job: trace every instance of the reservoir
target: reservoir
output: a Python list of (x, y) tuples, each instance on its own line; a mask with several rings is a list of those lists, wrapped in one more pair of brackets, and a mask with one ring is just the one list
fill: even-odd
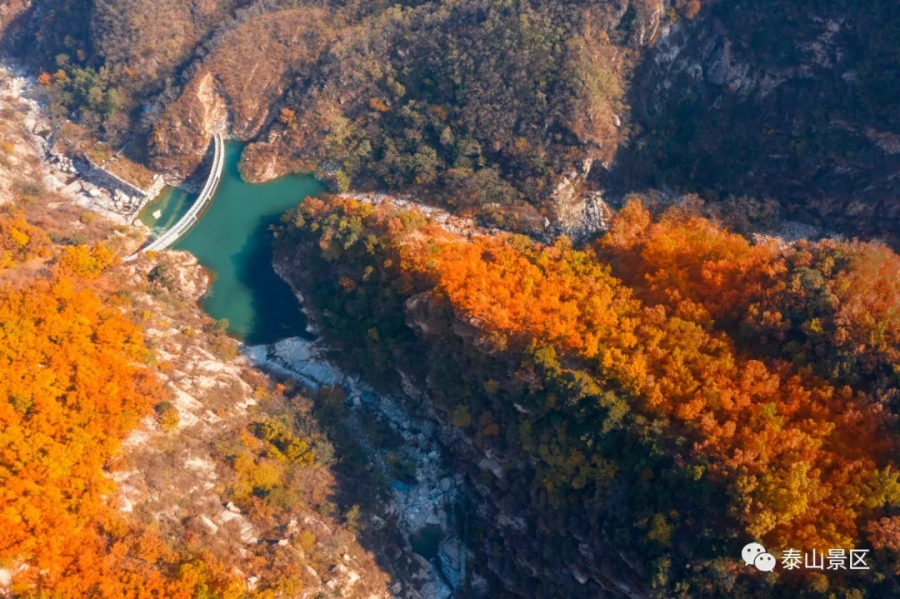
[[(251, 345), (271, 343), (290, 336), (310, 337), (305, 330), (306, 322), (298, 303), (289, 286), (281, 280), (273, 270), (270, 227), (278, 223), (282, 214), (300, 203), (306, 197), (323, 192), (325, 186), (309, 175), (290, 175), (259, 186), (241, 180), (238, 168), (242, 144), (228, 142), (225, 149), (224, 171), (217, 192), (198, 222), (172, 247), (190, 252), (215, 275), (209, 291), (203, 300), (203, 307), (212, 318), (228, 320), (230, 334)], [(146, 207), (141, 216), (142, 222), (155, 230), (171, 226), (188, 210), (197, 195), (168, 189), (161, 197)]]

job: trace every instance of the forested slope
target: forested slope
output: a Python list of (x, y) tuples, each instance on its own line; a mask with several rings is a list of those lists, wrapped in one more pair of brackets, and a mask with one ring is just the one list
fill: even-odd
[(733, 194), (776, 198), (787, 215), (881, 235), (896, 229), (895, 185), (900, 138), (892, 109), (897, 103), (896, 5), (891, 2), (852, 3), (661, 0), (546, 0), (497, 3), (480, 0), (369, 2), (295, 0), (184, 2), (137, 0), (39, 0), (29, 3), (7, 2), (2, 20), (6, 44), (42, 75), (55, 114), (82, 124), (84, 140), (104, 140), (117, 148), (126, 143), (132, 156), (170, 174), (186, 175), (199, 163), (211, 128), (225, 129), (251, 143), (241, 165), (250, 180), (266, 180), (296, 169), (317, 173), (336, 189), (421, 190), (428, 200), (472, 212), (507, 229), (542, 232), (547, 217), (556, 231), (570, 232), (582, 225), (584, 202), (597, 190), (612, 191), (613, 200), (632, 190), (662, 186), (717, 202)]
[(35, 118), (29, 103), (7, 94), (11, 88), (5, 80), (0, 105), (0, 418), (0, 596), (71, 599), (141, 597), (165, 599), (272, 597), (337, 590), (346, 596), (385, 597), (387, 577), (361, 542), (359, 523), (344, 519), (346, 511), (359, 520), (360, 508), (339, 501), (333, 446), (312, 412), (314, 402), (292, 384), (280, 384), (248, 366), (221, 325), (202, 313), (197, 303), (208, 278), (186, 254), (168, 254), (123, 265), (118, 257), (132, 253), (143, 236), (133, 228), (117, 226), (74, 203), (41, 159), (29, 119)]
[(87, 139), (103, 139), (115, 147), (136, 138), (134, 146), (148, 148), (143, 160), (167, 172), (185, 175), (198, 163), (211, 128), (226, 128), (250, 144), (242, 164), (244, 175), (253, 180), (268, 179), (295, 169), (317, 172), (338, 188), (424, 188), (436, 202), (448, 202), (463, 211), (501, 205), (523, 229), (543, 228), (543, 215), (555, 220), (555, 189), (565, 180), (581, 189), (591, 169), (608, 167), (623, 133), (625, 80), (642, 47), (652, 42), (662, 24), (696, 13), (697, 3), (680, 3), (667, 14), (659, 2), (488, 2), (481, 0), (395, 3), (315, 2), (232, 2), (194, 3), (100, 0), (71, 3), (44, 0), (16, 12), (11, 4), (6, 25), (6, 43), (41, 72), (55, 114), (79, 122)]
[[(531, 544), (507, 543), (493, 565), (500, 572), (541, 545), (548, 575), (519, 579), (513, 587), (529, 595), (554, 596), (564, 588), (586, 597), (614, 579), (601, 565), (624, 550), (648, 590), (692, 596), (790, 596), (799, 592), (888, 592), (897, 563), (892, 534), (900, 492), (896, 453), (897, 412), (892, 351), (898, 314), (893, 290), (900, 258), (881, 245), (830, 241), (781, 248), (772, 242), (755, 245), (691, 212), (669, 211), (657, 221), (635, 200), (613, 222), (612, 230), (597, 246), (576, 250), (564, 239), (549, 247), (513, 235), (457, 237), (411, 212), (335, 198), (308, 201), (287, 217), (280, 251), (310, 268), (291, 279), (307, 295), (327, 333), (370, 378), (396, 385), (399, 370), (416, 379), (444, 418), (497, 460), (499, 470), (478, 479), (514, 514), (525, 515), (536, 526)], [(878, 563), (867, 575), (781, 571), (775, 578), (744, 567), (739, 549), (751, 539), (781, 550), (871, 547)], [(565, 569), (571, 565), (590, 572), (599, 587), (578, 587)], [(485, 526), (483, 541), (488, 547), (504, 534)]]
[[(242, 583), (210, 556), (192, 558), (173, 549), (150, 529), (132, 526), (111, 508), (106, 498), (116, 487), (103, 471), (126, 438), (163, 394), (151, 369), (144, 365), (153, 359), (143, 342), (141, 331), (127, 316), (127, 302), (110, 290), (110, 279), (102, 274), (113, 258), (103, 245), (72, 247), (52, 252), (46, 236), (7, 208), (0, 217), (5, 258), (0, 286), (0, 368), (4, 372), (0, 386), (3, 457), (0, 463), (0, 525), (0, 561), (15, 573), (12, 589), (19, 597), (51, 592), (63, 597), (124, 596), (140, 592), (145, 596), (191, 597), (202, 587), (233, 593)], [(56, 265), (25, 282), (13, 283), (7, 278), (26, 261), (56, 254)]]
[[(889, 596), (900, 572), (897, 363), (900, 340), (897, 240), (900, 143), (897, 2), (691, 0), (0, 0), (3, 48), (34, 73), (55, 121), (54, 139), (74, 154), (122, 151), (134, 161), (180, 180), (197, 168), (215, 130), (245, 142), (240, 172), (257, 183), (294, 171), (313, 172), (337, 191), (393, 191), (474, 219), (485, 228), (453, 234), (416, 212), (339, 198), (309, 201), (290, 214), (277, 234), (280, 265), (303, 264), (287, 273), (346, 366), (385, 389), (421, 392), (476, 500), (469, 539), (493, 586), (522, 596)], [(197, 504), (164, 518), (146, 506), (134, 521), (115, 511), (108, 471), (142, 418), (165, 441), (181, 414), (153, 380), (190, 378), (168, 359), (154, 364), (151, 351), (186, 358), (189, 346), (229, 363), (237, 345), (196, 313), (196, 296), (178, 298), (175, 260), (128, 269), (115, 260), (135, 239), (42, 192), (37, 165), (3, 145), (0, 188), (15, 201), (0, 207), (0, 369), (0, 414), (7, 447), (0, 464), (0, 569), (14, 573), (19, 595), (118, 596), (140, 589), (162, 596), (288, 595), (327, 587), (347, 546), (369, 574), (351, 593), (384, 592), (385, 579), (331, 500), (330, 448), (305, 397), (264, 378), (249, 393), (266, 405), (249, 415), (239, 393), (208, 413), (232, 423), (202, 439), (221, 480), (213, 488), (274, 537), (300, 516), (324, 520), (328, 534), (294, 530), (290, 545), (211, 541)], [(776, 549), (870, 548), (873, 571), (756, 573), (737, 558), (751, 539)], [(789, 243), (752, 236), (786, 217), (865, 237)], [(164, 325), (153, 343), (141, 331)], [(622, 209), (612, 222), (604, 198)], [(343, 406), (338, 391), (323, 403)]]
[(631, 0), (491, 2), (480, 0), (381, 2), (228, 0), (198, 3), (103, 0), (37, 0), (30, 3), (6, 2), (2, 19), (6, 44), (40, 73), (56, 115), (82, 124), (84, 140), (105, 140), (115, 148), (127, 143), (130, 155), (170, 174), (185, 175), (198, 164), (211, 128), (227, 129), (250, 144), (242, 169), (251, 180), (265, 180), (296, 169), (318, 173), (340, 191), (353, 188), (419, 189), (432, 201), (475, 213), (505, 228), (530, 232), (543, 231), (545, 217), (560, 231), (578, 229), (586, 199), (596, 190), (611, 189), (613, 198), (643, 187), (670, 187), (714, 201), (737, 195), (773, 196), (788, 215), (868, 233), (890, 234), (896, 228), (895, 183), (898, 132), (891, 107), (896, 105), (896, 7), (892, 2), (854, 3), (782, 2)]

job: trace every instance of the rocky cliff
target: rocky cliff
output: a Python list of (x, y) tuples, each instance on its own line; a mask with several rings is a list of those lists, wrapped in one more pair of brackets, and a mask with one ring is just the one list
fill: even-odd
[(786, 216), (841, 228), (853, 234), (895, 236), (898, 230), (900, 181), (900, 88), (896, 85), (900, 59), (896, 49), (900, 43), (895, 25), (900, 17), (899, 5), (890, 1), (817, 3), (804, 0), (752, 3), (720, 0), (691, 22), (683, 21), (663, 29), (657, 43), (636, 69), (630, 93), (631, 117), (638, 130), (631, 144), (621, 149), (607, 184), (623, 193), (653, 187), (696, 193), (715, 201), (733, 194), (777, 199)]

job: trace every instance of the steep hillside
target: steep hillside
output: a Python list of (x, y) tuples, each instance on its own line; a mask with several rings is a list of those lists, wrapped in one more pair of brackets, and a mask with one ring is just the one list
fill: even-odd
[[(549, 247), (512, 235), (458, 235), (440, 227), (420, 213), (343, 198), (309, 200), (285, 218), (278, 263), (303, 265), (284, 274), (308, 299), (308, 307), (348, 364), (386, 387), (402, 386), (413, 404), (425, 397), (443, 427), (442, 435), (480, 506), (473, 518), (475, 551), (509, 591), (528, 597), (627, 595), (632, 596), (783, 596), (854, 593), (875, 597), (890, 592), (897, 565), (893, 535), (900, 492), (896, 458), (897, 406), (889, 348), (896, 348), (897, 296), (892, 291), (900, 257), (880, 245), (827, 241), (788, 247), (769, 242), (754, 245), (690, 212), (670, 211), (658, 222), (635, 200), (620, 213), (601, 245), (577, 251), (564, 239)], [(782, 570), (772, 576), (744, 566), (739, 554), (749, 538), (776, 550), (872, 547), (872, 560), (865, 576)]]
[(887, 0), (867, 3), (796, 0), (785, 2), (622, 0), (512, 2), (503, 4), (475, 0), (387, 3), (308, 1), (149, 2), (142, 0), (5, 2), (5, 43), (42, 75), (55, 115), (80, 122), (88, 135), (128, 149), (136, 158), (177, 177), (187, 175), (199, 162), (212, 126), (250, 142), (241, 168), (248, 180), (263, 181), (297, 169), (316, 173), (338, 189), (418, 190), (423, 196), (507, 229), (589, 234), (601, 226), (592, 215), (601, 189), (614, 200), (630, 191), (656, 187), (722, 200), (733, 194), (776, 198), (787, 215), (868, 234), (886, 234), (896, 229), (897, 88), (896, 4)]
[[(900, 5), (894, 0), (183, 0), (0, 0), (1, 45), (37, 90), (29, 100), (0, 72), (0, 494), (0, 594), (18, 597), (427, 597), (885, 597), (900, 590), (900, 367), (900, 203)], [(187, 253), (168, 251), (124, 262), (146, 236), (116, 197), (84, 182), (60, 153), (102, 161), (139, 186), (192, 176), (216, 132), (241, 142), (241, 176), (258, 184), (296, 171), (313, 173), (338, 195), (306, 199), (276, 229), (275, 265), (323, 335), (318, 343), (295, 338), (243, 348), (197, 306), (211, 279)], [(867, 550), (869, 570), (756, 570), (739, 559), (748, 541), (762, 542), (780, 559), (786, 551)]]
[(900, 9), (896, 2), (820, 2), (801, 0), (782, 2), (750, 2), (722, 0), (693, 23), (682, 23), (647, 54), (637, 70), (628, 101), (640, 132), (617, 159), (616, 187), (627, 192), (649, 187), (665, 187), (699, 193), (709, 200), (724, 199), (730, 194), (775, 198), (792, 217), (866, 235), (896, 235), (898, 228), (898, 174), (900, 170), (900, 90), (897, 77), (900, 67), (900, 38), (897, 31)]
[[(4, 450), (0, 462), (0, 596), (81, 598), (90, 597), (272, 597), (333, 592), (356, 597), (388, 597), (388, 578), (369, 549), (372, 533), (383, 543), (394, 538), (391, 526), (369, 530), (370, 505), (356, 506), (338, 498), (347, 481), (335, 475), (335, 451), (328, 435), (312, 414), (317, 404), (309, 391), (291, 383), (282, 384), (252, 367), (219, 325), (196, 305), (210, 279), (189, 254), (171, 253), (122, 265), (117, 257), (134, 251), (143, 235), (82, 208), (65, 191), (44, 161), (31, 103), (7, 94), (0, 98), (3, 111), (0, 210), (0, 438)], [(402, 585), (415, 597), (415, 583)]]
[[(258, 182), (298, 169), (315, 172), (338, 188), (423, 188), (433, 200), (530, 230), (543, 229), (545, 216), (562, 229), (577, 227), (586, 195), (585, 180), (592, 169), (608, 167), (623, 133), (625, 79), (641, 48), (653, 42), (663, 21), (678, 18), (675, 9), (665, 16), (661, 2), (516, 2), (506, 5), (474, 0), (388, 4), (330, 2), (170, 3), (125, 2), (67, 3), (50, 0), (31, 4), (6, 23), (6, 43), (37, 69), (58, 118), (73, 118), (92, 136), (119, 146), (130, 141), (149, 148), (148, 163), (172, 175), (185, 176), (199, 163), (211, 127), (226, 129), (250, 144), (241, 169), (247, 178)], [(693, 14), (693, 2), (678, 9)]]

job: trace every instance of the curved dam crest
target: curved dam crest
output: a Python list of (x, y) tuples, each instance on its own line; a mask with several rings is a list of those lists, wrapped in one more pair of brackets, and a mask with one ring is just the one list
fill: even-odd
[[(201, 303), (212, 318), (229, 320), (228, 332), (249, 345), (272, 343), (293, 336), (310, 337), (306, 330), (306, 321), (290, 288), (273, 270), (270, 226), (277, 224), (283, 213), (301, 203), (304, 198), (322, 193), (326, 187), (310, 175), (289, 175), (265, 184), (251, 184), (242, 180), (238, 166), (243, 145), (235, 142), (224, 143), (222, 171), (216, 192), (206, 204), (201, 217), (170, 247), (191, 252), (214, 276), (210, 289)], [(155, 223), (154, 214), (169, 214), (174, 211), (189, 213), (197, 201), (184, 202), (183, 194), (168, 193), (145, 208), (142, 219), (151, 229)]]
[[(437, 424), (408, 410), (401, 398), (380, 393), (356, 376), (348, 375), (328, 359), (326, 346), (312, 340), (306, 329), (307, 322), (289, 285), (277, 275), (272, 262), (270, 227), (278, 222), (283, 213), (301, 203), (304, 198), (326, 191), (324, 185), (309, 175), (290, 175), (260, 186), (242, 181), (238, 169), (242, 144), (227, 143), (224, 152), (224, 168), (218, 190), (197, 222), (171, 247), (192, 252), (214, 275), (209, 292), (202, 302), (204, 308), (212, 317), (229, 319), (229, 332), (246, 343), (243, 353), (261, 369), (297, 380), (310, 389), (341, 385), (350, 398), (344, 423), (362, 440), (371, 459), (389, 480), (390, 502), (378, 509), (382, 522), (396, 516), (398, 529), (406, 543), (402, 549), (406, 560), (416, 565), (416, 584), (421, 585), (423, 596), (439, 599), (449, 599), (467, 581), (466, 562), (474, 558), (459, 531), (463, 500), (463, 478), (452, 473), (445, 461)], [(143, 211), (144, 224), (169, 229), (196, 205), (196, 196), (172, 189)], [(363, 423), (377, 417), (404, 441), (398, 446), (381, 447), (371, 439)], [(387, 464), (398, 455), (415, 468), (416, 476), (405, 482), (392, 479), (393, 469)]]

